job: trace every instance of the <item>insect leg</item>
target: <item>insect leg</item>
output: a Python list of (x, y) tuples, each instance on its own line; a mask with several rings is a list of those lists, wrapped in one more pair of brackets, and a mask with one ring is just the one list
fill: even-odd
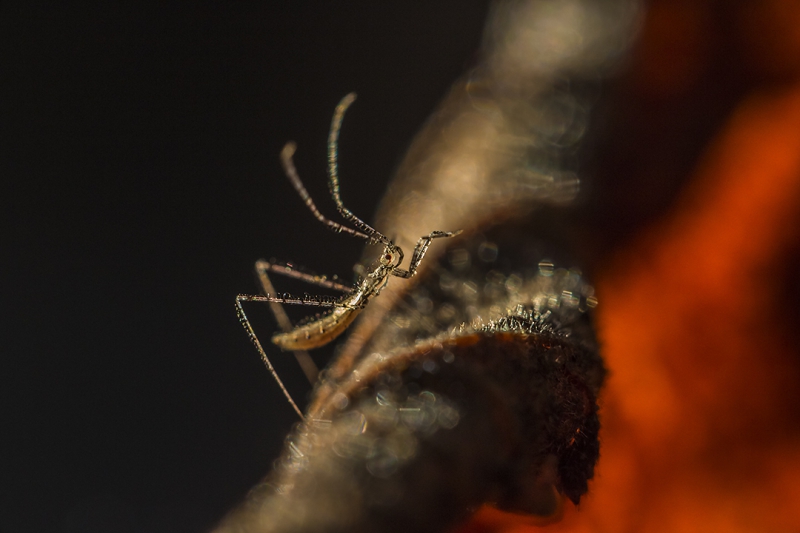
[[(271, 272), (283, 275), (325, 288), (336, 290), (347, 293), (352, 292), (353, 288), (347, 285), (330, 280), (325, 277), (306, 273), (295, 270), (290, 266), (277, 264), (262, 260), (256, 261), (256, 270), (260, 277), (262, 272)], [(274, 293), (274, 288), (265, 292)]]
[(267, 355), (255, 333), (247, 317), (241, 304), (242, 301), (248, 301), (246, 298), (247, 295), (239, 295), (236, 299), (237, 314), (241, 323), (245, 329), (260, 355), (262, 360), (286, 397), (293, 408), (303, 421), (304, 416), (286, 388), (271, 363)]
[[(306, 350), (295, 350), (293, 353), (303, 372), (311, 384), (315, 382), (320, 371)], [(275, 266), (260, 259), (256, 264), (256, 268), (264, 293), (268, 294), (276, 292), (267, 274), (268, 270), (280, 272), (280, 270), (274, 270)], [(294, 328), (287, 314), (280, 303), (276, 302), (267, 302), (281, 330), (286, 333), (290, 332)]]
[(409, 278), (414, 276), (417, 268), (427, 251), (433, 239), (440, 238), (446, 238), (453, 237), (461, 233), (461, 230), (453, 232), (433, 231), (429, 235), (421, 237), (418, 241), (411, 258), (408, 270), (396, 268), (392, 271), (392, 275), (404, 278)]
[(317, 296), (305, 294), (301, 297), (295, 296), (288, 293), (284, 293), (279, 295), (274, 295), (269, 294), (263, 295), (257, 295), (239, 294), (236, 300), (251, 302), (274, 302), (286, 304), (312, 306), (317, 307), (353, 309), (353, 306), (339, 301), (337, 299), (326, 296)]

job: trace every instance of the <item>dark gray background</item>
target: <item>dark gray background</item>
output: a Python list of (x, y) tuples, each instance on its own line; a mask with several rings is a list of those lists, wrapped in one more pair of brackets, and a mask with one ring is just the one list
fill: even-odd
[[(458, 75), (474, 62), (486, 9), (485, 1), (449, 0), (431, 3), (312, 2), (254, 7), (204, 2), (178, 4), (94, 2), (75, 7), (33, 2), (0, 5), (0, 184), (2, 385), (0, 530), (12, 532), (191, 532), (208, 530), (268, 471), (295, 416), (264, 369), (236, 319), (233, 304), (236, 293), (256, 291), (252, 262), (261, 257), (293, 260), (315, 270), (349, 276), (363, 243), (330, 233), (310, 216), (282, 174), (277, 156), (285, 140), (298, 141), (297, 167), (323, 211), (334, 213), (325, 186), (325, 141), (336, 101), (351, 90), (360, 93), (344, 124), (341, 151), (343, 197), (352, 210), (368, 220), (411, 138)], [(300, 398), (307, 390), (293, 361), (279, 358), (278, 365)], [(269, 317), (254, 312), (265, 340), (271, 334)]]

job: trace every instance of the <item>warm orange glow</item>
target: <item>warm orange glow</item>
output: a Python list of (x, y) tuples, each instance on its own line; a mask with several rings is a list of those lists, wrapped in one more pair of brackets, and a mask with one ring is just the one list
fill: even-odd
[[(670, 213), (616, 255), (597, 281), (600, 302), (598, 324), (610, 375), (602, 399), (602, 450), (596, 476), (578, 510), (568, 503), (562, 520), (545, 531), (582, 532), (800, 532), (800, 363), (797, 327), (783, 319), (780, 308), (799, 305), (784, 301), (779, 275), (786, 256), (800, 240), (800, 83), (792, 82), (795, 55), (765, 61), (772, 71), (758, 83), (752, 84), (706, 148), (689, 184)], [(769, 41), (752, 53), (779, 53), (783, 27), (800, 28), (800, 11), (794, 2), (769, 1), (753, 20), (765, 25), (742, 36), (748, 47), (758, 34)], [(532, 531), (534, 526), (484, 508), (463, 531)], [(794, 53), (798, 32), (785, 32), (786, 50)], [(774, 69), (783, 63), (788, 70), (776, 79)], [(661, 89), (668, 85), (662, 80), (652, 80)], [(662, 27), (651, 20), (645, 27)]]

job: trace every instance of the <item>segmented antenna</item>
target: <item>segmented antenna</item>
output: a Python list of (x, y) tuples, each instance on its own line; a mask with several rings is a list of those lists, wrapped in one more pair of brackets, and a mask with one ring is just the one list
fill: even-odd
[(318, 220), (336, 232), (344, 232), (366, 240), (372, 240), (371, 236), (367, 235), (328, 219), (319, 211), (303, 184), (300, 178), (292, 159), (293, 155), (296, 150), (296, 143), (289, 141), (282, 150), (280, 157), (282, 165), (287, 176), (298, 193), (307, 206)]
[(329, 189), (332, 196), (342, 217), (352, 223), (360, 230), (367, 234), (371, 242), (379, 242), (385, 245), (395, 247), (389, 239), (356, 216), (344, 206), (340, 196), (340, 187), (338, 177), (338, 165), (337, 161), (339, 133), (345, 112), (356, 98), (356, 93), (348, 93), (337, 106), (332, 121), (328, 141)]

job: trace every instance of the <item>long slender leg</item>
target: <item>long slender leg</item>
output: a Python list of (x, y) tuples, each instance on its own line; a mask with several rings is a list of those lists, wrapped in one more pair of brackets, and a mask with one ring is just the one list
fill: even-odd
[(340, 102), (337, 106), (332, 121), (328, 139), (329, 189), (332, 196), (337, 206), (339, 212), (343, 217), (369, 236), (370, 241), (386, 244), (390, 243), (389, 239), (356, 216), (348, 209), (344, 206), (340, 196), (340, 188), (338, 176), (338, 165), (337, 161), (338, 151), (338, 139), (340, 130), (344, 115), (347, 109), (353, 102), (356, 98), (356, 93), (349, 93)]
[(293, 408), (303, 421), (304, 419), (303, 414), (293, 399), (275, 370), (254, 331), (247, 317), (241, 304), (242, 301), (248, 301), (242, 299), (243, 294), (236, 297), (237, 316), (245, 329), (260, 355), (262, 360), (286, 397)]
[(252, 302), (275, 302), (285, 304), (300, 305), (331, 308), (353, 308), (352, 306), (342, 303), (335, 299), (325, 296), (304, 294), (301, 298), (287, 293), (273, 296), (269, 294), (265, 295), (256, 295), (240, 294), (236, 297), (241, 301)]
[(281, 303), (316, 306), (334, 308), (332, 307), (353, 308), (336, 300), (330, 300), (323, 297), (305, 295), (301, 298), (285, 293), (279, 296), (238, 294), (236, 298), (236, 302), (237, 314), (242, 324), (260, 355), (262, 360), (292, 406), (302, 419), (303, 417), (302, 413), (284, 385), (271, 363), (263, 347), (255, 333), (250, 322), (243, 309), (242, 302), (252, 302)]
[[(303, 350), (295, 350), (293, 353), (298, 363), (311, 384), (315, 383), (319, 370), (307, 351)], [(282, 305), (276, 302), (269, 302), (268, 304), (281, 330), (286, 333), (290, 332), (294, 328)], [(262, 260), (256, 263), (256, 269), (263, 289), (266, 294), (275, 293), (275, 289), (270, 280), (266, 272), (274, 266)]]
[(292, 157), (297, 148), (295, 142), (289, 142), (284, 147), (281, 153), (281, 161), (287, 176), (298, 193), (307, 206), (318, 220), (336, 232), (344, 232), (363, 239), (371, 240), (372, 236), (357, 231), (328, 219), (320, 212), (302, 183), (293, 162)]
[(453, 237), (461, 233), (461, 230), (454, 232), (433, 231), (428, 236), (424, 236), (419, 239), (411, 258), (408, 270), (396, 268), (392, 271), (392, 275), (404, 278), (409, 278), (414, 276), (418, 267), (427, 251), (433, 239)]
[[(267, 273), (267, 271), (293, 278), (315, 285), (347, 293), (352, 291), (354, 288), (328, 279), (324, 276), (309, 274), (295, 270), (290, 266), (271, 263), (262, 259), (256, 262), (256, 269), (260, 276), (262, 271)], [(274, 288), (264, 292), (275, 294)]]

